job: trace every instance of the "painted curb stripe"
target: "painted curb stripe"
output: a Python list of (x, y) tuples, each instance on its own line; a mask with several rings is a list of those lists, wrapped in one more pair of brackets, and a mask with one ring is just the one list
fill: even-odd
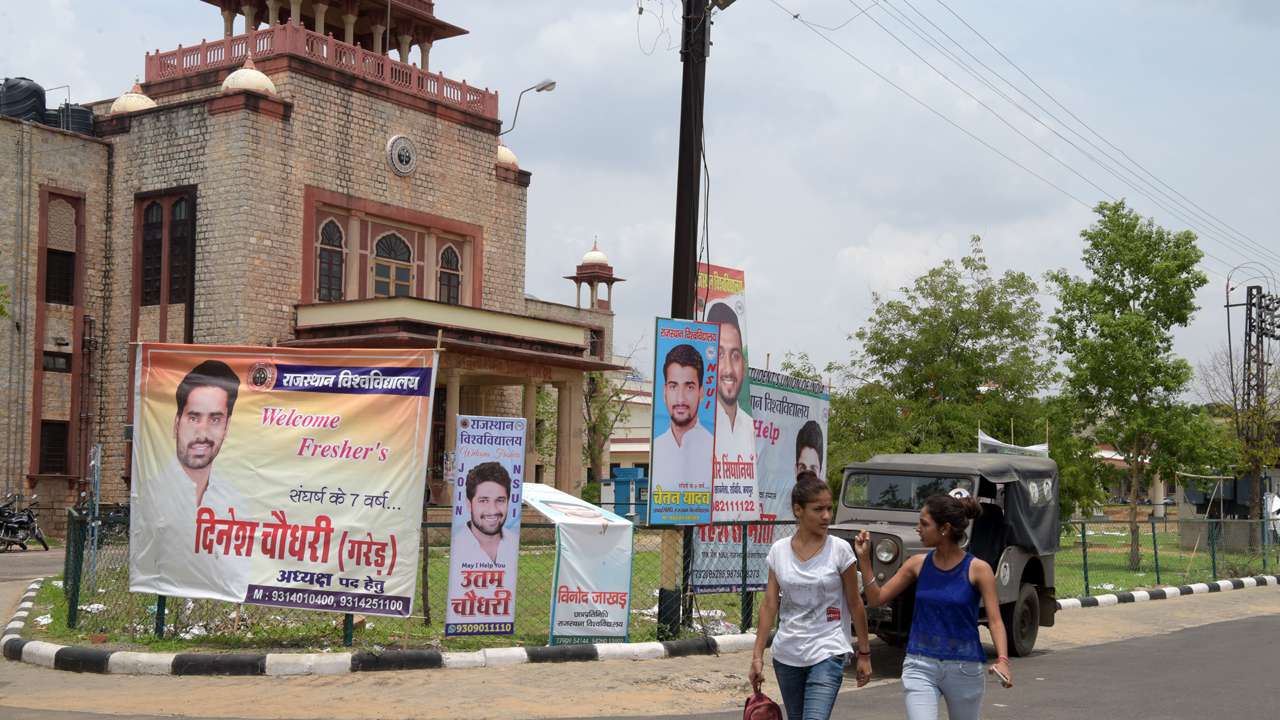
[(554, 662), (595, 661), (599, 658), (597, 646), (593, 644), (580, 644), (578, 645), (566, 645), (525, 648), (530, 663)]
[(55, 669), (77, 672), (107, 673), (111, 651), (90, 647), (64, 646), (55, 653), (54, 662)]
[(1144, 591), (1140, 590), (1103, 595), (1061, 599), (1056, 601), (1057, 610), (1063, 610), (1090, 607), (1102, 607), (1119, 604), (1168, 599), (1191, 595), (1223, 592), (1231, 590), (1280, 585), (1280, 576), (1270, 575), (1261, 575), (1249, 577), (1215, 581), (1208, 583), (1197, 583), (1189, 585), (1163, 587)]
[(172, 675), (225, 675), (230, 676), (265, 675), (266, 654), (244, 653), (215, 654), (201, 653), (179, 653), (174, 656), (171, 668)]
[(22, 661), (22, 648), (30, 641), (20, 638), (11, 638), (3, 645), (3, 655), (7, 660), (18, 661)]
[(662, 642), (668, 657), (672, 658), (696, 655), (709, 655), (717, 653), (714, 643), (710, 638), (699, 637), (672, 641), (666, 641)]
[(350, 672), (380, 671), (440, 668), (444, 666), (443, 655), (438, 650), (426, 649), (422, 650), (389, 650), (378, 653), (364, 651), (351, 653)]

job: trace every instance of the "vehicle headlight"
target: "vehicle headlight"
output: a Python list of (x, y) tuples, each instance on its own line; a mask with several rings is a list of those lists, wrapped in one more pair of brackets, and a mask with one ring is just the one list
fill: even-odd
[(892, 540), (887, 538), (879, 541), (875, 546), (875, 553), (876, 557), (881, 563), (888, 564), (897, 559), (899, 551), (896, 543)]

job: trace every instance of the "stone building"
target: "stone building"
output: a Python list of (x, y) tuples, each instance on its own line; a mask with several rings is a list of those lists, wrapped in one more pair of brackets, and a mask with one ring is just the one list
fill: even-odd
[(101, 444), (103, 501), (128, 501), (134, 341), (352, 347), (443, 347), (430, 478), (438, 498), (458, 413), (525, 416), (533, 433), (536, 389), (552, 386), (558, 399), (558, 445), (546, 481), (573, 492), (583, 483), (581, 403), (586, 372), (612, 370), (612, 300), (596, 296), (602, 270), (584, 256), (592, 298), (586, 307), (538, 301), (525, 295), (526, 204), (531, 175), (499, 140), (498, 96), (429, 71), (431, 44), (467, 32), (436, 17), (430, 0), (207, 0), (211, 29), (222, 26), (222, 39), (146, 55), (145, 80), (117, 98), (95, 104), (92, 136), (6, 118), (0, 119), (0, 207), (14, 215), (0, 222), (0, 252), (15, 261), (0, 272), (13, 300), (0, 337), (5, 366), (0, 387), (0, 467), (6, 488), (45, 497), (52, 523), (87, 484), (89, 447)]

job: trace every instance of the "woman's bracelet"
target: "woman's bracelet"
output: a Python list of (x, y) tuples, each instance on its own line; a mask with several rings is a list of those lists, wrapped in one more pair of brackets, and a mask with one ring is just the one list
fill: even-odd
[(997, 663), (1001, 661), (1004, 661), (1007, 665), (1009, 662), (1009, 658), (1006, 656), (1001, 655), (997, 657)]
[(869, 651), (864, 652), (860, 650), (857, 650), (856, 652), (858, 656), (867, 657), (871, 657), (872, 653)]

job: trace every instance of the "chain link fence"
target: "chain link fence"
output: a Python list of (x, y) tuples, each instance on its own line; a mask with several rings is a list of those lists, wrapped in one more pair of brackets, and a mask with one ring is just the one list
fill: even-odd
[(1172, 520), (1151, 517), (1132, 525), (1128, 522), (1069, 522), (1063, 524), (1060, 548), (1055, 560), (1057, 594), (1059, 598), (1086, 596), (1270, 574), (1280, 573), (1280, 534), (1276, 521), (1201, 519)]
[[(71, 510), (68, 520), (66, 564), (61, 599), (51, 609), (51, 625), (72, 635), (106, 642), (152, 645), (197, 645), (217, 648), (322, 649), (347, 645), (358, 648), (431, 647), (461, 651), (492, 647), (547, 644), (556, 555), (554, 524), (523, 522), (517, 576), (515, 633), (509, 636), (443, 637), (448, 580), (450, 524), (425, 522), (422, 527), (422, 555), (413, 615), (407, 618), (352, 615), (128, 592), (128, 508), (95, 519)], [(751, 626), (759, 592), (743, 592), (741, 554), (707, 559), (717, 575), (730, 579), (730, 591), (694, 594), (682, 581), (688, 577), (693, 554), (684, 550), (695, 530), (636, 526), (634, 540), (629, 637), (632, 642), (735, 633)], [(754, 523), (727, 526), (730, 536), (753, 540), (791, 535), (790, 523)]]

